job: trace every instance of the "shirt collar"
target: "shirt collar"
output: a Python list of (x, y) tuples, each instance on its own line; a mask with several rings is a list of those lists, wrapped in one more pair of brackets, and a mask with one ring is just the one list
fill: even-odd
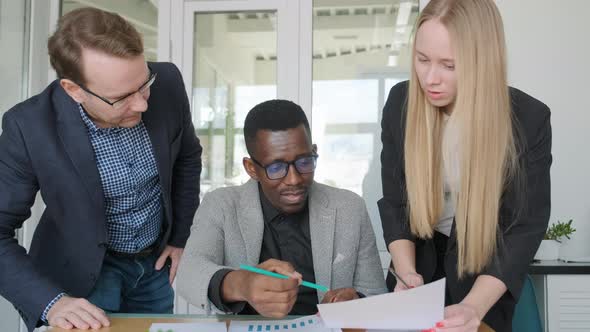
[(84, 123), (90, 132), (95, 133), (100, 133), (104, 134), (115, 133), (119, 132), (122, 128), (118, 127), (108, 128), (101, 128), (96, 125), (90, 118), (87, 113), (84, 109), (82, 105), (83, 104), (78, 104), (79, 111), (82, 119)]

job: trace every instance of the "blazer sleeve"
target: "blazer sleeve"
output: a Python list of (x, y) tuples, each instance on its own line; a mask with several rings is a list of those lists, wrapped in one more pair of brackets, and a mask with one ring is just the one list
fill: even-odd
[(391, 90), (383, 110), (381, 139), (383, 147), (381, 154), (381, 172), (383, 196), (378, 202), (378, 206), (382, 224), (384, 239), (387, 247), (395, 240), (404, 239), (415, 241), (415, 237), (411, 234), (407, 212), (407, 200), (405, 180), (403, 149), (404, 145), (403, 138), (405, 125), (403, 113), (405, 109), (408, 81), (395, 85)]
[(178, 81), (178, 100), (182, 101), (181, 115), (182, 131), (180, 139), (180, 149), (176, 160), (173, 160), (171, 198), (172, 202), (173, 224), (170, 238), (168, 244), (177, 247), (184, 247), (190, 234), (190, 230), (195, 212), (199, 205), (200, 181), (200, 177), (202, 166), (201, 160), (202, 148), (193, 126), (188, 99), (181, 74), (176, 66), (171, 65)]
[(376, 295), (386, 293), (387, 289), (385, 283), (378, 250), (377, 251), (376, 240), (370, 219), (364, 201), (361, 202), (362, 215), (360, 229), (359, 251), (358, 253), (353, 285), (356, 290), (366, 296)]
[(224, 212), (229, 209), (224, 203), (225, 199), (215, 191), (206, 194), (196, 214), (195, 223), (192, 227), (192, 233), (186, 245), (178, 271), (177, 284), (178, 293), (182, 296), (191, 304), (208, 314), (213, 309), (222, 310), (211, 305), (208, 296), (208, 289), (212, 278), (218, 270), (227, 269), (235, 270), (234, 268), (223, 265), (224, 261), (225, 236), (223, 227), (225, 218)]
[(511, 296), (518, 300), (529, 265), (542, 240), (547, 227), (550, 215), (551, 200), (550, 171), (552, 160), (551, 150), (552, 138), (549, 109), (544, 104), (540, 110), (537, 104), (532, 111), (528, 109), (526, 117), (519, 119), (523, 129), (522, 133), (526, 136), (526, 144), (521, 162), (524, 167), (521, 174), (523, 181), (515, 181), (510, 190), (503, 198), (500, 213), (500, 227), (502, 231), (499, 237), (497, 253), (492, 262), (481, 274), (491, 275), (504, 282)]
[(30, 217), (31, 213), (30, 209), (34, 202), (39, 186), (32, 168), (25, 143), (18, 123), (10, 111), (4, 115), (2, 126), (4, 131), (0, 137), (0, 278), (0, 295), (12, 303), (21, 315), (29, 330), (31, 330), (40, 323), (41, 314), (50, 301), (63, 290), (41, 274), (34, 266), (31, 259), (24, 248), (20, 246), (15, 238), (15, 230), (22, 227), (23, 222)]

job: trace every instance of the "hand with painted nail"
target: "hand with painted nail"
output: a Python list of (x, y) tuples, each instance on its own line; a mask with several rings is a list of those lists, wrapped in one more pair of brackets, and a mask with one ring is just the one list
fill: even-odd
[(438, 322), (434, 328), (423, 331), (434, 332), (477, 332), (481, 322), (480, 318), (475, 307), (464, 303), (458, 303), (460, 304), (451, 305), (445, 308), (444, 314), (445, 320)]
[(398, 273), (399, 277), (405, 282), (401, 282), (400, 280), (396, 280), (396, 285), (394, 289), (394, 292), (405, 290), (406, 290), (424, 285), (424, 283), (423, 279), (421, 275), (415, 272), (408, 272), (406, 273)]

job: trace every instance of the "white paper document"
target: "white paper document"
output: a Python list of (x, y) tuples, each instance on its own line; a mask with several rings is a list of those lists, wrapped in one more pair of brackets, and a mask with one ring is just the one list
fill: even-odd
[(368, 297), (351, 301), (317, 305), (323, 322), (327, 328), (350, 328), (396, 330), (420, 330), (434, 327), (436, 323), (444, 319), (445, 283), (445, 278), (426, 285), (404, 291)]
[(148, 332), (227, 332), (227, 327), (225, 322), (203, 322), (201, 323), (153, 323), (150, 328)]
[(334, 329), (326, 328), (319, 317), (316, 314), (295, 319), (289, 320), (266, 320), (248, 321), (232, 320), (228, 332), (272, 332), (281, 331), (304, 332), (341, 332), (341, 329)]

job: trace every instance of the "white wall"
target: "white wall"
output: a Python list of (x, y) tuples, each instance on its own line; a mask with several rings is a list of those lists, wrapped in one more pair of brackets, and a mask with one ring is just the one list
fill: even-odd
[(554, 160), (551, 171), (552, 189), (552, 210), (550, 223), (560, 220), (574, 219), (574, 225), (577, 230), (572, 240), (564, 246), (562, 254), (569, 257), (586, 255), (590, 257), (590, 175), (590, 121), (590, 36), (590, 21), (587, 16), (590, 11), (590, 0), (570, 0), (566, 1), (548, 0), (496, 0), (503, 17), (508, 48), (509, 72), (509, 83), (541, 100), (551, 108), (552, 114), (553, 146), (552, 151)]

